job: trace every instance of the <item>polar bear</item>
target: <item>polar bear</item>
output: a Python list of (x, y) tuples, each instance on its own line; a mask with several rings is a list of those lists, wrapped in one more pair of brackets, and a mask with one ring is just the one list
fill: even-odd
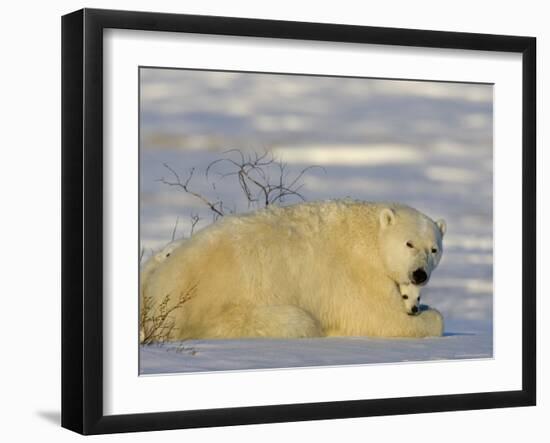
[[(250, 213), (225, 217), (200, 231), (177, 247), (141, 281), (141, 294), (171, 313), (173, 324), (168, 339), (256, 337), (310, 337), (335, 336), (410, 337), (441, 336), (443, 329), (443, 318), (436, 309), (427, 309), (414, 316), (408, 315), (403, 302), (400, 285), (425, 285), (440, 261), (443, 250), (442, 241), (446, 228), (443, 219), (436, 222), (413, 208), (397, 203), (381, 203), (346, 200), (334, 200), (268, 208)], [(170, 312), (171, 307), (185, 296), (190, 296), (181, 307)]]

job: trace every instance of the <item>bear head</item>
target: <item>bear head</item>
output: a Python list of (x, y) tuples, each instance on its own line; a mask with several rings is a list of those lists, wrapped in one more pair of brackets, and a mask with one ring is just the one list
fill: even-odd
[(413, 284), (419, 286), (427, 284), (433, 271), (439, 264), (443, 251), (442, 240), (446, 230), (446, 224), (444, 220), (439, 220), (435, 222), (420, 212), (408, 207), (394, 206), (382, 208), (379, 213), (379, 223), (378, 244), (379, 252), (388, 275), (399, 285)]

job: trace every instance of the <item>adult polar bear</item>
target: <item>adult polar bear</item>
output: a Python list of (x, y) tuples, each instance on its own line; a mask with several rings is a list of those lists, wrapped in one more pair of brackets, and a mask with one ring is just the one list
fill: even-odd
[(408, 316), (398, 285), (425, 284), (441, 259), (445, 221), (435, 222), (415, 209), (399, 204), (337, 200), (321, 202), (303, 203), (285, 207), (274, 207), (247, 214), (227, 217), (198, 232), (190, 239), (180, 244), (149, 268), (141, 283), (141, 297), (157, 307), (164, 302), (166, 313), (182, 296), (190, 295), (190, 299), (170, 313), (173, 326), (169, 339), (259, 337), (373, 336), (382, 337), (413, 337), (440, 336), (443, 331), (443, 318), (437, 310), (430, 309)]

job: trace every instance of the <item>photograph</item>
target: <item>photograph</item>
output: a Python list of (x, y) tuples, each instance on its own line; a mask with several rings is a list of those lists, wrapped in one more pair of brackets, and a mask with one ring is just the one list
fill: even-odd
[(138, 66), (139, 109), (139, 238), (135, 240), (139, 258), (139, 357), (140, 376), (210, 372), (493, 359), (493, 291), (493, 124), (494, 84), (409, 79), (338, 76), (285, 72), (254, 72), (175, 68), (168, 66)]

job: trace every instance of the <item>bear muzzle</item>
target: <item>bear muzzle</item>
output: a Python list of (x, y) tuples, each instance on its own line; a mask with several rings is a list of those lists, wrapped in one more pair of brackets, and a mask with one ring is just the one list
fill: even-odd
[(416, 285), (420, 285), (427, 282), (428, 279), (428, 275), (424, 269), (420, 268), (419, 268), (414, 271), (413, 271), (412, 275), (411, 282)]
[(417, 306), (413, 306), (410, 311), (406, 313), (411, 316), (415, 316), (419, 314), (420, 310)]

